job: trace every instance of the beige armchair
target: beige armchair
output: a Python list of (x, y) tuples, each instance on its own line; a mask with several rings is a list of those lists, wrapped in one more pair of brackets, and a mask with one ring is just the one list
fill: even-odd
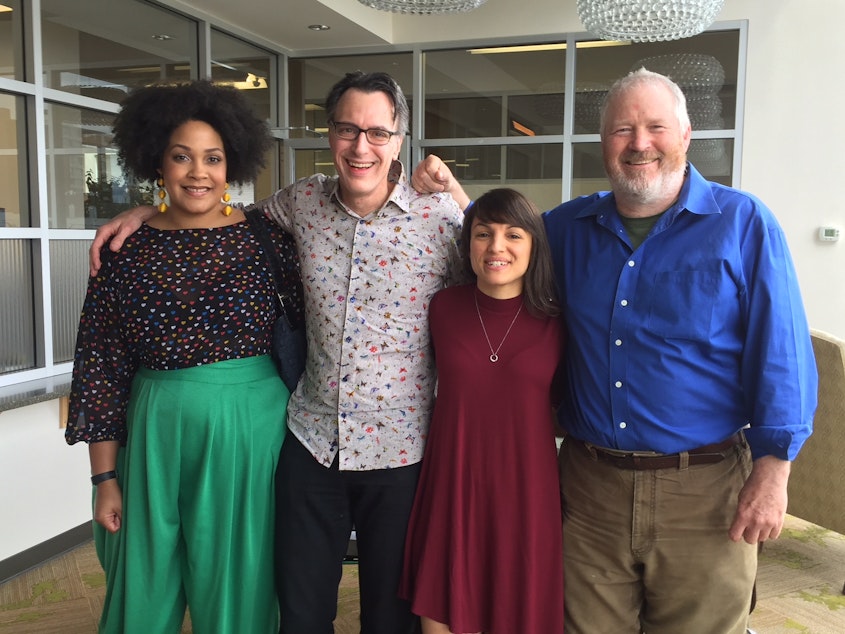
[(789, 500), (788, 513), (840, 533), (845, 534), (845, 427), (845, 341), (825, 332), (812, 329), (811, 334), (819, 377), (818, 406), (815, 416), (813, 434), (807, 441), (793, 464), (788, 487)]

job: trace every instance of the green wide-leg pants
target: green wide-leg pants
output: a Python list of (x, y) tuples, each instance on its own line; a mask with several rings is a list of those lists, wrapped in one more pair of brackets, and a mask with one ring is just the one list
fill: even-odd
[(180, 632), (187, 604), (195, 634), (275, 634), (278, 630), (278, 610), (273, 578), (274, 474), (285, 431), (285, 412), (289, 395), (269, 356), (260, 356), (171, 371), (139, 370), (134, 380), (128, 414), (128, 441), (119, 453), (117, 466), (123, 497), (122, 527), (114, 536), (95, 523), (95, 544), (108, 583), (99, 632), (109, 634), (167, 634)]

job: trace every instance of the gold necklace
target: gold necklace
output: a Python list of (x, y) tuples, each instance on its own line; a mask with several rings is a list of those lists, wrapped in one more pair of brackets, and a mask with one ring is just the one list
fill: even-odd
[(482, 329), (484, 335), (490, 349), (491, 354), (489, 358), (491, 362), (495, 363), (499, 359), (498, 354), (516, 321), (521, 311), (523, 304), (521, 303), (503, 338), (496, 349), (494, 350), (485, 327), (480, 311), (477, 299), (477, 289), (473, 294), (477, 313)]

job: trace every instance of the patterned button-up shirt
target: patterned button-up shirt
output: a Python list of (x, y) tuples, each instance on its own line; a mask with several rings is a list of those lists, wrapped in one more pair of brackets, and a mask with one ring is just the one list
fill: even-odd
[(323, 465), (330, 466), (338, 452), (340, 470), (369, 470), (399, 467), (421, 461), (430, 418), (436, 375), (430, 347), (428, 320), (429, 301), (437, 290), (465, 280), (458, 248), (463, 212), (448, 194), (419, 195), (409, 185), (403, 171), (384, 207), (363, 219), (354, 214), (339, 199), (337, 178), (320, 174), (300, 180), (257, 204), (295, 237), (300, 257), (304, 289), (308, 354), (306, 371), (288, 405), (288, 428)]

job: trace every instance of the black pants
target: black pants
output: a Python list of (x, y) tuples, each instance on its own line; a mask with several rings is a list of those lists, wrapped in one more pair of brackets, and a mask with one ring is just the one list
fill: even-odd
[(402, 564), (405, 536), (420, 468), (419, 464), (401, 468), (355, 472), (339, 471), (337, 457), (330, 468), (323, 467), (292, 434), (288, 432), (282, 448), (276, 475), (276, 578), (281, 614), (280, 634), (332, 634), (343, 562), (353, 524), (357, 536), (362, 634), (413, 634), (419, 631), (419, 620), (410, 611), (409, 603), (398, 598), (397, 593)]

